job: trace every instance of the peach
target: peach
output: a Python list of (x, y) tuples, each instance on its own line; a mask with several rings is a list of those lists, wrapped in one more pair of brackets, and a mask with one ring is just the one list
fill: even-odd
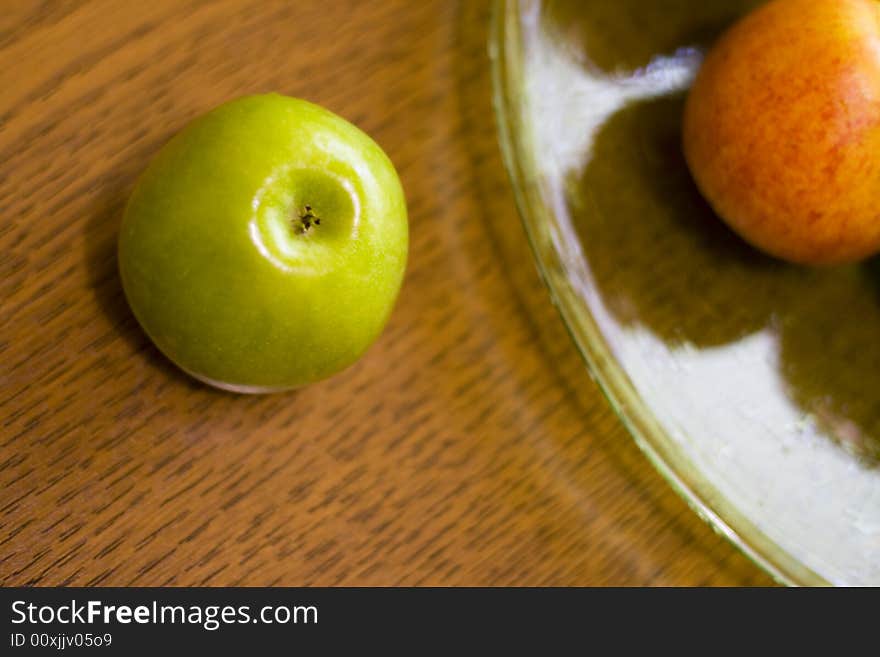
[(857, 261), (880, 250), (880, 2), (869, 0), (774, 0), (744, 17), (721, 37), (706, 57), (689, 94), (684, 113), (683, 146), (687, 163), (698, 187), (720, 217), (750, 243), (768, 253), (791, 262), (819, 265)]

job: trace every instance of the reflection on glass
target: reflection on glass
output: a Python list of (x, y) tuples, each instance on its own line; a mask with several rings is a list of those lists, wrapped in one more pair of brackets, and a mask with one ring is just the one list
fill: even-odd
[(539, 262), (575, 337), (625, 421), (664, 472), (706, 516), (782, 580), (807, 583), (880, 584), (880, 309), (880, 267), (875, 264), (816, 271), (787, 265), (757, 253), (724, 226), (696, 191), (680, 152), (680, 120), (685, 93), (706, 44), (735, 17), (758, 2), (610, 1), (593, 3), (561, 2), (502, 3), (501, 14), (506, 26), (499, 106), (508, 159)]

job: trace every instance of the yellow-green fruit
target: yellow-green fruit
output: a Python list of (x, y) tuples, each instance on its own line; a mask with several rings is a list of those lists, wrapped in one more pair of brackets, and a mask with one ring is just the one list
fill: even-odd
[(408, 229), (404, 195), (394, 167), (380, 147), (358, 128), (319, 106), (280, 94), (243, 97), (221, 106), (194, 121), (165, 145), (138, 181), (124, 214), (119, 241), (119, 266), (125, 294), (140, 324), (162, 352), (185, 371), (213, 385), (244, 392), (264, 392), (299, 387), (330, 376), (356, 361), (383, 330), (400, 289), (407, 259)]

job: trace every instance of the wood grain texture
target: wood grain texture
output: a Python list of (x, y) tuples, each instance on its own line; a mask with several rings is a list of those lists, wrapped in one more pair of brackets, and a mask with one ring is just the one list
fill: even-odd
[[(211, 2), (7, 1), (0, 15), (0, 230), (0, 379), (0, 585), (545, 585), (764, 585), (770, 580), (694, 515), (643, 458), (589, 378), (535, 271), (499, 155), (491, 106), (486, 37), (489, 7), (477, 2), (215, 0)], [(236, 95), (275, 90), (321, 103), (368, 131), (397, 165), (408, 197), (412, 249), (405, 285), (386, 333), (358, 364), (334, 378), (292, 394), (254, 397), (225, 394), (193, 382), (166, 361), (143, 334), (125, 304), (116, 270), (115, 245), (121, 210), (139, 172), (167, 139), (195, 116)]]

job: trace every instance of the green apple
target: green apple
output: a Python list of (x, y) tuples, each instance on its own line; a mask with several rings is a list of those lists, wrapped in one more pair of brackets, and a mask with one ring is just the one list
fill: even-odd
[(240, 97), (199, 117), (164, 146), (140, 178), (126, 207), (120, 233), (118, 259), (124, 291), (137, 320), (162, 352), (186, 372), (211, 385), (239, 392), (269, 392), (302, 386), (330, 376), (355, 362), (382, 332), (402, 284), (408, 249), (408, 226), (404, 194), (395, 169), (383, 150), (366, 134), (334, 113), (306, 101), (275, 94)]

